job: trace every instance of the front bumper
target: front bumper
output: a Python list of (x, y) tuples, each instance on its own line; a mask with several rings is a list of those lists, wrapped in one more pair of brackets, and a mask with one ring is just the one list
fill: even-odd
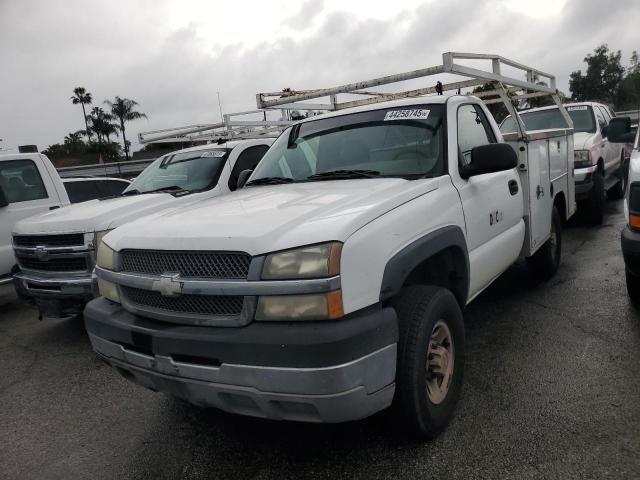
[(125, 377), (145, 387), (178, 396), (198, 405), (215, 407), (233, 413), (282, 420), (335, 423), (365, 418), (390, 405), (394, 395), (398, 332), (395, 311), (389, 308), (372, 308), (349, 315), (338, 321), (314, 322), (255, 322), (243, 327), (217, 327), (177, 325), (136, 316), (104, 298), (98, 298), (88, 304), (84, 313), (86, 327), (94, 350)]
[(58, 316), (70, 312), (81, 311), (85, 304), (96, 296), (97, 291), (96, 280), (90, 273), (68, 277), (46, 276), (33, 272), (20, 271), (15, 274), (13, 279), (16, 290), (20, 296), (33, 302), (44, 314)]
[(628, 225), (622, 230), (621, 241), (621, 246), (626, 267), (636, 276), (640, 276), (640, 232), (636, 232), (630, 229)]

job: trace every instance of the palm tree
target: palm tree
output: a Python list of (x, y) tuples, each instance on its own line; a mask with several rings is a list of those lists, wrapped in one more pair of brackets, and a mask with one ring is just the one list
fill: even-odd
[(92, 97), (91, 93), (87, 92), (84, 87), (76, 87), (73, 91), (74, 95), (71, 98), (73, 104), (81, 104), (83, 112), (83, 117), (85, 121), (85, 125), (89, 141), (91, 141), (91, 136), (87, 120), (85, 105), (90, 105), (92, 102)]
[(118, 126), (111, 122), (116, 118), (112, 114), (105, 112), (101, 107), (94, 107), (91, 111), (91, 115), (88, 115), (86, 119), (91, 125), (91, 130), (96, 133), (99, 143), (102, 143), (104, 137), (108, 143), (111, 143), (110, 136), (113, 135), (118, 135)]
[(123, 141), (126, 160), (129, 160), (129, 144), (126, 139), (125, 130), (125, 122), (126, 122), (142, 118), (148, 118), (146, 114), (134, 110), (135, 106), (139, 104), (133, 100), (116, 96), (113, 102), (107, 100), (105, 103), (109, 105), (112, 113), (120, 122), (120, 129), (123, 135)]

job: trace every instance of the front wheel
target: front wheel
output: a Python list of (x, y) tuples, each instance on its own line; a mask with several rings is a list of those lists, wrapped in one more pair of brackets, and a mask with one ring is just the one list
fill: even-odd
[(627, 292), (629, 297), (632, 303), (636, 305), (640, 305), (640, 277), (635, 275), (627, 268), (625, 268)]
[(557, 271), (559, 267), (561, 258), (562, 234), (562, 222), (558, 209), (554, 206), (552, 210), (551, 229), (549, 238), (541, 248), (532, 256), (526, 258), (528, 266), (537, 277), (545, 280), (551, 278)]
[(627, 173), (626, 162), (624, 161), (624, 157), (621, 158), (619, 173), (618, 174), (620, 180), (607, 192), (608, 199), (620, 199), (624, 197), (626, 188), (627, 177)]
[(588, 223), (592, 225), (600, 225), (603, 221), (606, 203), (605, 202), (605, 189), (604, 178), (601, 173), (595, 173), (593, 177), (593, 186), (587, 199), (582, 202), (580, 206)]
[(397, 418), (412, 436), (422, 439), (432, 439), (445, 429), (452, 418), (461, 390), (464, 366), (464, 324), (461, 310), (455, 297), (448, 289), (432, 286), (415, 285), (404, 288), (394, 303), (399, 320), (400, 337), (398, 347), (398, 364), (396, 376), (396, 391), (394, 401), (394, 408)]

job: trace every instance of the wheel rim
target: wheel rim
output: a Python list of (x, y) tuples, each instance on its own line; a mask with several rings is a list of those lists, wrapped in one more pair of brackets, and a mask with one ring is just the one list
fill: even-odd
[(453, 340), (450, 330), (443, 320), (440, 320), (434, 325), (429, 342), (427, 354), (427, 362), (426, 367), (427, 373), (426, 380), (427, 396), (432, 403), (437, 405), (444, 401), (448, 393), (453, 375), (455, 354)]

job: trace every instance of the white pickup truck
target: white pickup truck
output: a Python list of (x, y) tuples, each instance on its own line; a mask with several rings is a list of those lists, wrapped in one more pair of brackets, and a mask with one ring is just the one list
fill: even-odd
[(81, 312), (87, 301), (93, 298), (96, 291), (92, 276), (95, 260), (95, 247), (106, 232), (125, 223), (168, 208), (224, 194), (234, 190), (240, 170), (253, 169), (274, 139), (272, 137), (252, 140), (236, 140), (221, 144), (210, 144), (182, 150), (164, 155), (148, 166), (120, 196), (77, 203), (60, 210), (31, 217), (16, 224), (13, 231), (13, 245), (19, 268), (14, 277), (16, 289), (20, 296), (35, 304), (44, 316), (61, 316)]
[(12, 291), (12, 274), (18, 271), (12, 247), (12, 240), (11, 233), (14, 226), (19, 220), (69, 204), (69, 199), (62, 181), (53, 165), (45, 155), (37, 153), (2, 153), (0, 157), (0, 294)]
[(242, 190), (125, 225), (106, 235), (98, 248), (96, 272), (101, 297), (90, 302), (85, 309), (85, 324), (94, 350), (126, 378), (148, 388), (235, 413), (278, 419), (315, 422), (343, 422), (366, 417), (394, 404), (408, 431), (430, 439), (448, 424), (460, 394), (465, 359), (463, 309), (523, 254), (537, 273), (552, 276), (560, 262), (562, 220), (574, 213), (572, 129), (518, 133), (504, 139), (485, 105), (476, 97), (458, 95), (414, 98), (377, 103), (310, 118), (285, 130), (265, 155)]

